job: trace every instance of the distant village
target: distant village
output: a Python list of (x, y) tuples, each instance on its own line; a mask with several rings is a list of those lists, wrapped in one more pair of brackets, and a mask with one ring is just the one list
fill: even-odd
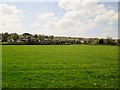
[(90, 38), (74, 37), (66, 37), (58, 36), (60, 37), (51, 35), (35, 34), (33, 35), (29, 33), (24, 33), (20, 35), (16, 33), (11, 33), (5, 32), (7, 33), (1, 33), (0, 36), (0, 41), (2, 45), (64, 45), (79, 44), (83, 44), (98, 45), (119, 45), (120, 41), (120, 39), (112, 39), (112, 37), (106, 37), (106, 39), (104, 38)]

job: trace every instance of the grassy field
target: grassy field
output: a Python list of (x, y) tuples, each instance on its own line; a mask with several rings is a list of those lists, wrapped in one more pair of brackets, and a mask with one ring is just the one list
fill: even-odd
[(2, 51), (3, 57), (2, 55), (3, 71), (3, 88), (54, 88), (100, 88), (117, 88), (118, 86), (118, 47), (116, 46), (106, 46), (76, 45), (46, 45), (42, 46), (42, 45), (38, 46), (32, 45), (27, 46), (27, 45), (18, 46), (12, 45), (14, 46), (7, 45), (6, 46), (2, 46)]

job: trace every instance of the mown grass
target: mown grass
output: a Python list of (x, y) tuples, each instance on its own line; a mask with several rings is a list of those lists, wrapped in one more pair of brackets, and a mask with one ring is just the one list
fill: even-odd
[(3, 88), (117, 88), (118, 86), (118, 47), (116, 46), (106, 46), (76, 45), (42, 45), (38, 46), (32, 45), (27, 46), (27, 45), (18, 46), (12, 45), (8, 45), (6, 46), (2, 46), (2, 50), (3, 68), (2, 67), (3, 75)]

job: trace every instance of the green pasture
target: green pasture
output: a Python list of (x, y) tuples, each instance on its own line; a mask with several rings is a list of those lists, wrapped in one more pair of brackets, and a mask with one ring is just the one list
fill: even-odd
[(85, 45), (3, 45), (2, 48), (2, 84), (3, 88), (118, 88), (118, 47), (116, 46), (105, 46)]

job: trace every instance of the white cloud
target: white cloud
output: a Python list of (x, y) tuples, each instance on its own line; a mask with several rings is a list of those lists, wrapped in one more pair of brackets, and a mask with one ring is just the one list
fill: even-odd
[(33, 23), (29, 25), (32, 27), (37, 27), (41, 26), (41, 23)]
[[(91, 2), (88, 2), (88, 0), (77, 0), (73, 1), (69, 0), (63, 1), (65, 0), (59, 0), (59, 4), (58, 5), (62, 8), (66, 10), (84, 10), (82, 9), (87, 10), (89, 10), (94, 9), (95, 11), (94, 5), (95, 7), (96, 5), (95, 1), (94, 3), (95, 0), (92, 0), (93, 2), (89, 3)], [(91, 8), (91, 6), (92, 6), (92, 7)]]
[(0, 32), (21, 32), (22, 28), (21, 18), (23, 17), (22, 11), (18, 10), (14, 5), (0, 4)]
[(57, 20), (57, 18), (54, 14), (53, 12), (48, 12), (50, 13), (41, 13), (37, 15), (37, 19), (40, 21), (44, 22), (45, 20), (45, 22), (48, 21), (53, 21)]
[[(108, 24), (108, 26), (104, 28), (107, 28), (109, 29), (110, 24), (112, 28), (115, 23), (117, 23), (118, 15), (117, 11), (110, 9), (107, 8), (103, 5), (105, 4), (98, 4), (95, 2), (89, 3), (85, 1), (81, 0), (80, 0), (77, 2), (72, 2), (69, 0), (66, 1), (60, 0), (58, 6), (59, 4), (59, 7), (64, 9), (66, 12), (63, 16), (62, 18), (57, 17), (54, 13), (50, 12), (38, 15), (37, 18), (40, 22), (44, 22), (39, 32), (40, 33), (46, 34), (61, 35), (76, 36), (89, 37), (91, 31), (91, 34), (93, 31), (91, 30), (93, 30), (100, 26), (99, 26), (101, 22)], [(114, 29), (110, 30), (110, 31), (108, 30), (107, 31), (101, 27), (100, 30), (102, 29), (106, 31), (106, 32), (102, 32), (104, 33), (108, 33), (108, 35), (112, 35), (112, 32), (118, 31)], [(95, 37), (99, 37), (96, 33)], [(96, 29), (98, 30), (100, 29)], [(97, 32), (99, 31), (95, 31)], [(115, 36), (114, 34), (113, 36)], [(104, 35), (103, 36), (104, 38)]]

